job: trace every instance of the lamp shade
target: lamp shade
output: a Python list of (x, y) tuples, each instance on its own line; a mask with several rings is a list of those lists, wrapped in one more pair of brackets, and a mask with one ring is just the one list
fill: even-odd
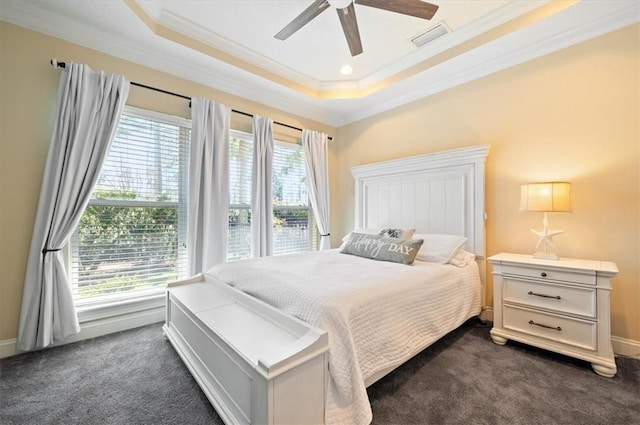
[(520, 211), (543, 212), (572, 212), (570, 192), (571, 185), (567, 182), (542, 182), (540, 183), (533, 183), (522, 185), (521, 190)]

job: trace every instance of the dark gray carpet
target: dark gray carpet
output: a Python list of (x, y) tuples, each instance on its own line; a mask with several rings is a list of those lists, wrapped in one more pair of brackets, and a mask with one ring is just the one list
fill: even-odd
[(483, 424), (536, 425), (541, 424), (624, 425), (640, 424), (640, 360), (617, 358), (618, 374), (613, 378), (605, 378), (593, 373), (589, 363), (521, 344), (509, 342), (506, 346), (498, 346), (491, 341), (488, 328), (473, 328), (477, 323), (471, 320), (463, 327), (451, 333), (369, 388), (368, 392), (372, 406), (375, 425), (392, 424)]
[[(618, 374), (612, 380), (595, 375), (587, 363), (515, 343), (502, 347), (491, 343), (487, 328), (478, 327), (478, 322), (470, 321), (368, 389), (376, 425), (397, 424), (595, 424), (640, 424), (640, 361), (618, 357)], [(167, 340), (163, 337), (158, 324), (77, 343), (0, 360), (0, 424), (223, 424)]]

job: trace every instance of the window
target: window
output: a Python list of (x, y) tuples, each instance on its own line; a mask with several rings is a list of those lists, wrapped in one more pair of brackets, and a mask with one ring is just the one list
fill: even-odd
[[(315, 249), (317, 245), (317, 237), (308, 195), (303, 149), (298, 145), (276, 141), (274, 147), (273, 170), (273, 195), (274, 255)], [(230, 141), (230, 195), (228, 255), (228, 261), (251, 258), (251, 193), (253, 142), (251, 134), (232, 131)]]
[(273, 189), (274, 255), (310, 250), (316, 247), (315, 228), (313, 221), (313, 214), (309, 200), (304, 154), (302, 146), (289, 143), (276, 142), (274, 151), (273, 164)]
[(77, 306), (141, 297), (162, 293), (165, 282), (186, 276), (187, 182), (188, 152), (191, 126), (188, 120), (126, 107), (96, 186), (71, 242), (71, 267), (74, 298)]
[(252, 135), (233, 131), (230, 138), (229, 161), (229, 210), (227, 260), (231, 261), (250, 258), (251, 254), (251, 231), (250, 227), (251, 205), (252, 164), (253, 146)]

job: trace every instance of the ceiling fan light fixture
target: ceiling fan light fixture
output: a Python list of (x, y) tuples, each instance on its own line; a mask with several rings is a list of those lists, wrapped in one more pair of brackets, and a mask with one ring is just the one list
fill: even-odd
[(321, 13), (331, 7), (336, 10), (352, 57), (361, 54), (363, 51), (354, 4), (365, 6), (430, 20), (438, 10), (439, 6), (422, 0), (315, 0), (273, 37), (277, 39), (285, 40), (315, 18)]
[(327, 0), (329, 4), (333, 7), (337, 9), (343, 9), (348, 7), (352, 2), (352, 0)]

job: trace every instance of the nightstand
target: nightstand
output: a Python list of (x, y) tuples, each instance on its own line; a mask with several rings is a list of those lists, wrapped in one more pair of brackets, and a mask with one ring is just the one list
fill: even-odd
[(611, 344), (610, 323), (610, 279), (618, 273), (616, 264), (609, 262), (572, 259), (548, 260), (536, 259), (529, 255), (502, 253), (487, 259), (493, 265), (494, 287), (494, 325), (490, 333), (495, 344), (503, 345), (510, 339), (588, 361), (597, 374), (607, 377), (613, 377), (617, 370)]

